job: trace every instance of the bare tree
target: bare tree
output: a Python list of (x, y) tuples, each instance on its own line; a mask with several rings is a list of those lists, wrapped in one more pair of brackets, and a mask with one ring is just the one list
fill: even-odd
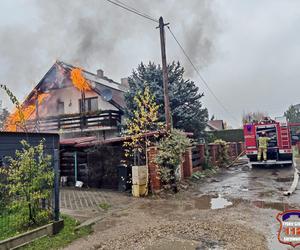
[(243, 114), (242, 120), (243, 124), (254, 121), (259, 121), (263, 119), (263, 118), (268, 116), (269, 115), (265, 112), (259, 111), (255, 111), (257, 112), (248, 112)]
[(9, 113), (7, 109), (5, 108), (4, 108), (0, 110), (0, 130), (1, 132), (4, 128), (5, 121), (8, 116), (9, 116)]

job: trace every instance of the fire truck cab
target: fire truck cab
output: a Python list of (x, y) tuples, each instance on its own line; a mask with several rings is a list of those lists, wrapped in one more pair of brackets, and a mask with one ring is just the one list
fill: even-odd
[[(244, 131), (245, 146), (246, 154), (249, 159), (251, 165), (293, 165), (293, 157), (289, 126), (285, 120), (280, 121), (276, 121), (269, 118), (265, 118), (258, 122), (254, 122), (245, 124), (243, 129)], [(258, 147), (258, 139), (262, 134), (264, 132), (266, 136), (270, 138), (268, 143), (267, 154), (267, 161), (257, 161)]]

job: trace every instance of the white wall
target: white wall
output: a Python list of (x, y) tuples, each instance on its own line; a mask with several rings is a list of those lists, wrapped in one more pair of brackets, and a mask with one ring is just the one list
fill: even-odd
[[(54, 89), (49, 91), (49, 95), (39, 106), (39, 115), (42, 119), (42, 117), (54, 116), (58, 115), (57, 102), (64, 102), (64, 108), (65, 114), (72, 114), (79, 113), (79, 99), (81, 99), (81, 92), (73, 86), (68, 86), (60, 89)], [(88, 91), (84, 94), (86, 98), (94, 97), (98, 97), (98, 106), (99, 110), (119, 110), (114, 106), (103, 99), (103, 98), (93, 91)]]

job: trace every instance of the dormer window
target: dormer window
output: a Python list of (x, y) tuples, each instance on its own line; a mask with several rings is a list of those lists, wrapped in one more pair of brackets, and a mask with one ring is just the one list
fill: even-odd
[(99, 110), (98, 109), (98, 97), (93, 97), (91, 98), (85, 98), (85, 104), (84, 108), (85, 110), (83, 110), (82, 103), (82, 99), (79, 100), (79, 109), (81, 114), (83, 111), (87, 112), (91, 112)]

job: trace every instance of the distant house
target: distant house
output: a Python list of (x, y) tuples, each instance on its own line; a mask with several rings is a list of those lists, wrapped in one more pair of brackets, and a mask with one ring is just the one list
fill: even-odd
[[(62, 138), (70, 138), (88, 136), (96, 136), (99, 140), (114, 137), (119, 134), (119, 128), (121, 123), (125, 105), (124, 94), (127, 90), (128, 86), (127, 78), (121, 79), (120, 83), (114, 81), (105, 76), (102, 70), (98, 70), (96, 74), (91, 73), (60, 61), (56, 61), (54, 64), (31, 92), (23, 103), (22, 108), (26, 122), (26, 130), (36, 132), (59, 132)], [(11, 115), (7, 121), (7, 131), (20, 131), (23, 129), (17, 112)], [(84, 89), (74, 83), (75, 81), (85, 86)]]
[(225, 128), (223, 120), (209, 120), (207, 123), (207, 125), (205, 129), (205, 131), (209, 132), (210, 131), (217, 131), (224, 130)]
[(300, 110), (300, 104), (296, 104), (292, 106), (295, 107), (293, 108)]

